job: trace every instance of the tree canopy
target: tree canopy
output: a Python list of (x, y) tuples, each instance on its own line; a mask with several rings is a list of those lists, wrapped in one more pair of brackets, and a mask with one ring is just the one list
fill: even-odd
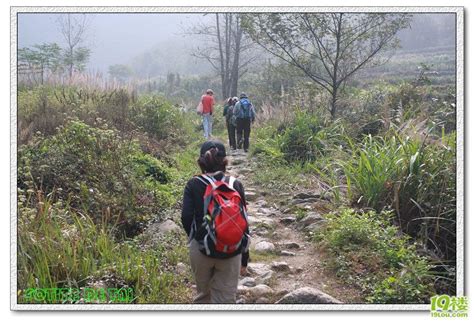
[(243, 20), (243, 26), (252, 39), (269, 52), (292, 65), (302, 70), (310, 79), (330, 93), (332, 99), (329, 110), (333, 118), (336, 114), (338, 94), (346, 81), (361, 69), (383, 63), (384, 59), (381, 53), (397, 47), (399, 42), (396, 36), (398, 31), (409, 26), (411, 16), (406, 14), (344, 13), (298, 13), (280, 14), (273, 13), (269, 14), (247, 14)]

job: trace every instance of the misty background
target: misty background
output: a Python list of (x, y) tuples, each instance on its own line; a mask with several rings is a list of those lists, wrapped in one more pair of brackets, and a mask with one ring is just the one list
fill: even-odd
[[(118, 64), (129, 65), (137, 77), (147, 77), (162, 76), (171, 73), (178, 73), (192, 75), (209, 75), (213, 72), (207, 62), (192, 55), (193, 50), (200, 46), (206, 46), (202, 39), (187, 33), (193, 25), (200, 24), (212, 23), (214, 18), (212, 14), (204, 15), (200, 13), (181, 13), (177, 14), (159, 13), (135, 13), (131, 14), (113, 13), (105, 14), (85, 14), (89, 18), (83, 46), (90, 48), (91, 52), (86, 68), (89, 72), (99, 72), (106, 75), (110, 66)], [(426, 51), (442, 49), (446, 54), (446, 60), (454, 62), (455, 52), (455, 14), (414, 14), (410, 29), (400, 30), (399, 35), (401, 48), (396, 51), (395, 55), (402, 55), (416, 51)], [(44, 43), (53, 43), (64, 44), (64, 40), (59, 30), (57, 19), (60, 14), (27, 13), (29, 14), (18, 14), (18, 49)], [(267, 55), (262, 51), (261, 55)]]

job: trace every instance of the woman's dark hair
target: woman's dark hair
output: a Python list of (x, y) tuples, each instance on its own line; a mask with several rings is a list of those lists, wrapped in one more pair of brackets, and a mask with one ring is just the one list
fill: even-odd
[(203, 173), (207, 172), (210, 173), (214, 172), (221, 171), (225, 172), (228, 161), (226, 157), (217, 156), (218, 151), (217, 148), (212, 148), (207, 151), (201, 156), (199, 158), (197, 162)]
[(231, 97), (229, 97), (227, 101), (228, 106), (229, 105), (232, 105), (233, 103), (233, 98)]

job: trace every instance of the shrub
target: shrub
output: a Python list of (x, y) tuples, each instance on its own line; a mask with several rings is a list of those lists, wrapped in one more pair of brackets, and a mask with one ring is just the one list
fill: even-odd
[[(19, 154), (18, 188), (25, 190), (42, 191), (46, 195), (50, 194), (68, 201), (72, 208), (88, 213), (97, 221), (107, 215), (111, 215), (111, 221), (118, 221), (126, 225), (144, 221), (158, 215), (161, 209), (169, 207), (176, 201), (174, 189), (170, 183), (173, 175), (170, 169), (154, 158), (141, 152), (136, 142), (123, 140), (116, 131), (91, 127), (79, 121), (71, 121), (63, 127), (59, 127), (58, 133), (50, 138), (39, 137), (27, 146), (20, 147)], [(39, 202), (33, 195), (32, 203)]]
[(286, 127), (281, 136), (281, 149), (287, 161), (296, 161), (300, 162), (313, 161), (319, 156), (323, 154), (326, 143), (326, 132), (322, 131), (323, 127), (317, 117), (303, 112), (296, 113), (296, 116), (292, 123)]
[(317, 117), (316, 115), (306, 112), (298, 111), (291, 123), (282, 125), (278, 128), (281, 133), (279, 141), (281, 150), (285, 158), (289, 162), (298, 162), (303, 163), (312, 162), (324, 156), (330, 151), (342, 145), (346, 146), (345, 135), (346, 137), (344, 123), (339, 119), (329, 123)]
[(131, 107), (132, 111), (132, 119), (135, 125), (143, 130), (149, 135), (159, 140), (168, 140), (175, 144), (180, 145), (186, 144), (190, 137), (193, 125), (192, 122), (185, 113), (169, 103), (162, 98), (155, 96), (143, 96)]
[[(338, 212), (327, 215), (327, 223), (320, 231), (315, 234), (314, 239), (327, 249), (335, 259), (331, 265), (338, 275), (348, 282), (353, 284), (362, 289), (369, 302), (380, 303), (415, 303), (426, 302), (433, 292), (433, 284), (434, 278), (430, 272), (431, 268), (427, 260), (416, 253), (416, 247), (409, 242), (408, 236), (399, 233), (399, 229), (391, 224), (392, 216), (391, 212), (376, 213), (372, 211), (368, 212), (357, 212), (352, 209), (343, 209)], [(392, 284), (394, 288), (384, 289), (385, 284)]]

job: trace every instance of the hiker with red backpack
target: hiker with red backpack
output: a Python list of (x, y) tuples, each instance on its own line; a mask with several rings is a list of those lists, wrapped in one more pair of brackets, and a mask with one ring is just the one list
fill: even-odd
[(249, 148), (249, 140), (251, 125), (255, 120), (255, 110), (252, 104), (245, 93), (241, 93), (239, 101), (235, 105), (233, 111), (236, 117), (236, 121), (237, 141), (238, 149), (241, 149), (243, 144), (244, 151), (247, 152)]
[(244, 189), (242, 183), (233, 177), (225, 175), (227, 163), (225, 146), (220, 141), (207, 141), (201, 147), (198, 163), (202, 171), (201, 175), (195, 176), (188, 181), (184, 191), (182, 213), (181, 218), (183, 226), (189, 238), (189, 249), (191, 266), (197, 289), (197, 295), (194, 299), (194, 303), (235, 303), (239, 276), (245, 274), (249, 256), (248, 252), (250, 241)]

